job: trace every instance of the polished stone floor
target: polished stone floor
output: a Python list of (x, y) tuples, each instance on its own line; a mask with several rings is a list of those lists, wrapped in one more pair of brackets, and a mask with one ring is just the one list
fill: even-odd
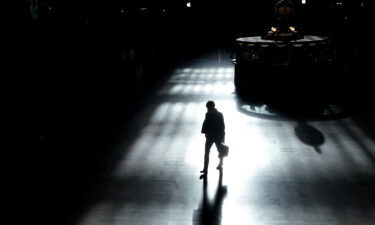
[[(234, 67), (224, 53), (217, 52), (188, 61), (177, 68), (160, 88), (142, 103), (142, 109), (121, 134), (124, 138), (115, 146), (116, 150), (110, 158), (101, 162), (115, 169), (104, 171), (91, 178), (90, 182), (94, 184), (88, 193), (95, 201), (83, 201), (78, 207), (81, 213), (73, 225), (196, 225), (200, 224), (243, 225), (365, 225), (375, 224), (375, 142), (349, 117), (341, 117), (334, 119), (296, 121), (292, 119), (262, 117), (255, 113), (245, 113), (243, 105), (237, 99), (233, 83)], [(199, 179), (203, 164), (204, 136), (200, 132), (205, 113), (205, 104), (206, 100), (214, 100), (219, 111), (223, 112), (226, 125), (226, 142), (230, 147), (230, 152), (224, 163), (224, 168), (221, 172), (216, 169), (218, 161), (216, 149), (212, 147), (209, 171), (206, 179)]]

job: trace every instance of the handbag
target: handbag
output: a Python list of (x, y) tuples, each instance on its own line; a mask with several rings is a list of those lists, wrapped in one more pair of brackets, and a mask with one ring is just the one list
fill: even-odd
[(218, 148), (219, 152), (219, 157), (224, 157), (228, 156), (229, 150), (229, 148), (226, 144), (222, 143), (221, 142), (219, 149)]

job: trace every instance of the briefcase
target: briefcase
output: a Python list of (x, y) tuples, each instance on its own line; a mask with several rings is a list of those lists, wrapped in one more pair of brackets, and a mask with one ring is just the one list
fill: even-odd
[(219, 157), (224, 157), (228, 156), (229, 150), (229, 148), (226, 144), (222, 143), (221, 144), (218, 150), (219, 150)]

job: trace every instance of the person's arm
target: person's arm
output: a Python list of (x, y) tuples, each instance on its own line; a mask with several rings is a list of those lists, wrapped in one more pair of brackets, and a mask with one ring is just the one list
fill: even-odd
[(223, 114), (221, 114), (220, 117), (220, 121), (222, 129), (223, 133), (225, 129), (225, 126)]
[(206, 123), (207, 119), (207, 113), (204, 120), (204, 121), (202, 125), (201, 133), (205, 133), (206, 135), (207, 129), (207, 121)]

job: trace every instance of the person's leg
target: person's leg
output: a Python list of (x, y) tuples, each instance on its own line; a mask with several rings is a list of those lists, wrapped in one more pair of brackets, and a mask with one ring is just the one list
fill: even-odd
[(223, 165), (223, 157), (218, 158), (220, 159), (219, 165), (218, 165), (217, 169), (222, 169)]
[(206, 173), (208, 169), (209, 159), (210, 150), (214, 142), (211, 138), (206, 138), (205, 147), (204, 163), (204, 167), (202, 171), (200, 171)]
[(219, 149), (222, 143), (222, 142), (221, 140), (217, 140), (216, 142), (215, 140), (215, 144), (218, 151), (219, 157), (219, 166), (218, 164), (217, 169), (222, 169), (223, 163), (223, 158), (225, 157), (221, 156)]

